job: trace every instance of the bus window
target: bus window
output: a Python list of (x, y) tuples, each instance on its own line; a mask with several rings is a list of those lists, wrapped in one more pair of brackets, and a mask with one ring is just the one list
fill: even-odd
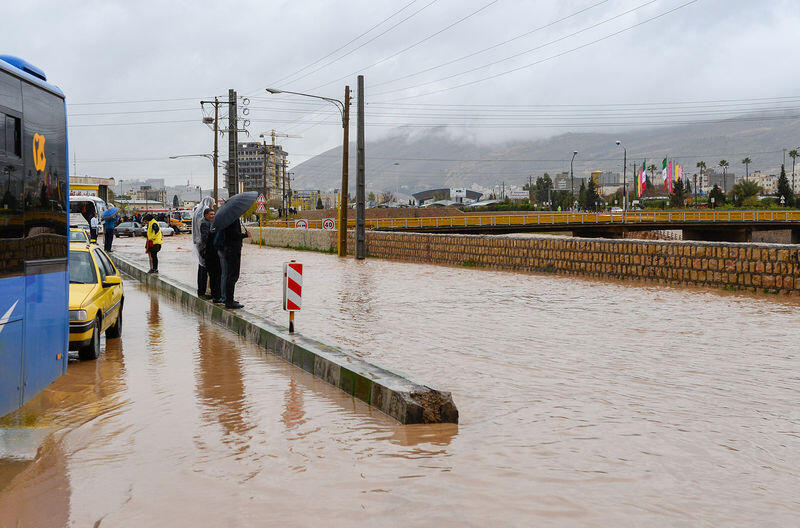
[[(66, 197), (67, 190), (65, 153), (66, 149), (65, 117), (62, 99), (26, 83), (22, 87), (25, 116), (23, 135), (23, 144), (29, 147), (30, 155), (24, 157), (25, 178), (24, 182), (25, 218), (25, 260), (35, 262), (35, 266), (27, 269), (26, 274), (47, 273), (67, 269), (67, 230)], [(43, 262), (55, 259), (59, 262)]]

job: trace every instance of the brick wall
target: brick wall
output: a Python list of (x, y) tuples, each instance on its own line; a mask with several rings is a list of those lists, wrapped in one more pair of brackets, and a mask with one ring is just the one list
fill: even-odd
[[(620, 240), (541, 236), (519, 238), (490, 236), (391, 233), (367, 231), (367, 252), (368, 256), (414, 262), (528, 272), (543, 272), (590, 277), (642, 281), (665, 284), (701, 286), (800, 295), (800, 245), (675, 241)], [(353, 254), (353, 234), (352, 230), (348, 234), (348, 251)], [(331, 234), (331, 244), (335, 248), (335, 235)]]

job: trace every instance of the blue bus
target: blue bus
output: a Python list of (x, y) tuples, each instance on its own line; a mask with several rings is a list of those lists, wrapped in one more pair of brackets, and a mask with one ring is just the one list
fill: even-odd
[(68, 200), (69, 188), (65, 97), (60, 89), (48, 83), (43, 71), (21, 59), (0, 54), (0, 417), (19, 408), (66, 371), (68, 358)]

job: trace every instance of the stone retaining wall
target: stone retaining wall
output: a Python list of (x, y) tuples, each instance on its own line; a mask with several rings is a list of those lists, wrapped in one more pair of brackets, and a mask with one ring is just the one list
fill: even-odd
[(198, 297), (192, 292), (196, 289), (169, 278), (150, 274), (136, 264), (112, 252), (111, 258), (120, 270), (138, 280), (147, 288), (157, 291), (209, 319), (243, 336), (272, 353), (374, 407), (404, 424), (423, 423), (458, 423), (458, 411), (449, 392), (443, 392), (419, 383), (368, 362), (339, 348), (306, 338), (299, 334), (289, 334), (287, 329), (259, 316), (243, 310), (231, 311)]
[[(800, 245), (621, 239), (606, 239), (537, 235), (521, 237), (504, 236), (401, 233), (367, 231), (367, 256), (413, 262), (528, 272), (542, 272), (598, 278), (644, 281), (652, 283), (709, 287), (796, 295), (800, 294)], [(279, 233), (296, 230), (275, 228), (265, 232), (265, 244), (283, 246), (287, 236), (302, 236)], [(329, 251), (336, 248), (336, 233), (317, 230), (297, 230), (309, 232), (316, 231), (315, 237), (327, 237), (327, 245), (318, 240), (320, 246)], [(348, 254), (354, 253), (354, 231), (348, 231)], [(303, 247), (303, 244), (288, 244), (294, 247)]]
[(251, 233), (251, 243), (258, 244), (263, 233), (263, 238), (264, 244), (274, 247), (286, 247), (310, 249), (320, 251), (331, 251), (330, 233), (326, 231), (318, 229), (300, 229), (270, 228), (266, 227), (262, 228), (248, 226), (248, 229)]
[[(424, 234), (367, 232), (367, 252), (369, 256), (414, 262), (481, 267), (511, 271), (542, 272), (602, 278), (645, 281), (666, 284), (699, 286), (798, 295), (800, 291), (800, 245), (678, 241), (617, 240), (543, 236), (517, 238), (496, 236)], [(353, 233), (348, 233), (348, 251), (353, 252)]]

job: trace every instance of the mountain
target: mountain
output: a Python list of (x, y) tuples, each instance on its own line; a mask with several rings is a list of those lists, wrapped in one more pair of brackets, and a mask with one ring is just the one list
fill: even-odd
[[(690, 175), (697, 171), (696, 162), (702, 160), (712, 169), (723, 158), (730, 163), (728, 174), (744, 174), (742, 158), (751, 157), (750, 171), (779, 172), (783, 157), (782, 148), (790, 150), (800, 144), (800, 117), (770, 118), (757, 115), (750, 115), (728, 120), (656, 127), (619, 132), (567, 133), (543, 139), (486, 143), (455, 137), (442, 128), (411, 132), (399, 131), (383, 139), (366, 142), (366, 185), (368, 192), (387, 190), (404, 195), (427, 189), (442, 187), (464, 187), (485, 190), (502, 185), (521, 187), (531, 174), (535, 178), (545, 172), (552, 174), (568, 170), (573, 150), (579, 151), (574, 163), (575, 177), (584, 176), (595, 170), (622, 171), (623, 150), (614, 143), (619, 139), (628, 150), (628, 178), (632, 163), (661, 166), (661, 160), (668, 155), (683, 165)], [(341, 176), (341, 147), (329, 150), (294, 167), (295, 188), (330, 190), (339, 187)], [(353, 142), (350, 147), (349, 188), (355, 194), (356, 148)], [(791, 172), (791, 158), (787, 157), (787, 172)]]

